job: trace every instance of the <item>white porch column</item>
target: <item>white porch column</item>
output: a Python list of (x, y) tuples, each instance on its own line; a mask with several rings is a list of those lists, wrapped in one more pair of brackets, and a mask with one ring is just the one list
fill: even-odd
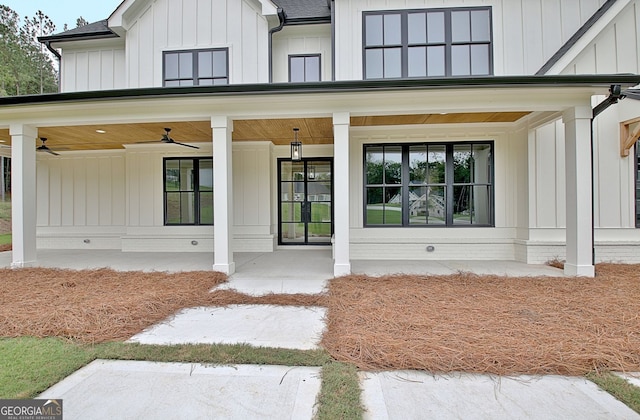
[(334, 181), (334, 200), (334, 276), (339, 276), (351, 274), (350, 253), (349, 210), (349, 139), (350, 115), (348, 112), (333, 113), (334, 143)]
[(12, 146), (11, 150), (12, 162), (11, 186), (12, 198), (12, 268), (20, 268), (32, 266), (36, 263), (36, 139), (38, 135), (37, 128), (19, 124), (11, 124), (10, 131)]
[(581, 106), (567, 110), (563, 115), (563, 122), (565, 126), (565, 158), (566, 180), (566, 261), (564, 271), (566, 275), (594, 277), (595, 273), (592, 257), (592, 175), (591, 152), (591, 124), (592, 110), (590, 106)]
[(235, 271), (235, 264), (233, 260), (232, 242), (233, 238), (233, 211), (232, 170), (232, 141), (233, 121), (225, 116), (213, 116), (211, 122), (213, 137), (214, 205), (214, 261), (213, 270), (232, 275)]

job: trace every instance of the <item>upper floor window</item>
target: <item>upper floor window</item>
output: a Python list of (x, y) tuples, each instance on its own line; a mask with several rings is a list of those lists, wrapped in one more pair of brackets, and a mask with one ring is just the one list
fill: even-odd
[(320, 81), (321, 77), (320, 57), (319, 53), (314, 55), (289, 55), (289, 82), (315, 82)]
[(164, 158), (164, 203), (165, 225), (213, 225), (213, 163), (212, 158)]
[(365, 205), (364, 220), (365, 226), (493, 226), (494, 215), (493, 210), (493, 142), (459, 143), (372, 144), (364, 146), (364, 191)]
[(437, 77), (483, 75), (493, 74), (492, 54), (491, 9), (487, 7), (476, 8), (432, 9), (374, 12), (365, 12), (363, 27), (364, 49), (364, 74), (366, 79), (421, 77)]
[(185, 51), (172, 51), (164, 52), (164, 69), (163, 82), (165, 87), (182, 86), (209, 85), (224, 85), (228, 84), (228, 49), (223, 48), (221, 49), (193, 50)]

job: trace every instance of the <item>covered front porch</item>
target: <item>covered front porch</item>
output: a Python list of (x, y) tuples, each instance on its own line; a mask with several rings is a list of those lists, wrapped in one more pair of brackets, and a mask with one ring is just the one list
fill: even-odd
[[(265, 253), (277, 265), (284, 222), (279, 161), (288, 159), (291, 128), (300, 127), (306, 157), (331, 159), (333, 183), (330, 202), (332, 230), (331, 247), (323, 251), (330, 261), (329, 277), (361, 272), (357, 262), (363, 259), (365, 268), (390, 267), (398, 272), (410, 272), (414, 264), (420, 269), (467, 271), (465, 263), (447, 264), (465, 257), (486, 263), (509, 260), (538, 263), (566, 255), (565, 274), (593, 276), (592, 185), (593, 168), (590, 162), (592, 95), (606, 95), (611, 83), (635, 84), (630, 76), (574, 76), (570, 77), (494, 77), (475, 80), (442, 80), (351, 82), (273, 86), (252, 85), (180, 89), (156, 88), (136, 91), (66, 94), (5, 100), (0, 112), (7, 123), (0, 136), (10, 148), (13, 167), (13, 268), (39, 265), (48, 252), (78, 249), (120, 254), (134, 261), (151, 252), (162, 256), (204, 252), (198, 263), (228, 274), (240, 273), (254, 253)], [(449, 208), (445, 226), (412, 226), (406, 214), (391, 227), (367, 222), (367, 182), (363, 166), (368, 145), (402, 147), (408, 152), (410, 144), (471, 144), (476, 140), (484, 143), (487, 191), (482, 226), (458, 226)], [(554, 122), (561, 123), (562, 147), (555, 170), (563, 170), (553, 204), (544, 203), (544, 157), (538, 152), (539, 128)], [(168, 160), (187, 160), (196, 175), (199, 159), (208, 159), (197, 176), (211, 175), (210, 184), (202, 183), (203, 190), (184, 188), (168, 190)], [(200, 224), (187, 217), (185, 223), (173, 222), (168, 196), (175, 193), (198, 198), (193, 217), (211, 220)], [(173, 127), (178, 144), (144, 144), (163, 127)], [(36, 155), (37, 139), (48, 135), (48, 146), (60, 155)], [(548, 232), (536, 213), (540, 209), (555, 214), (554, 227)], [(400, 205), (400, 194), (385, 198), (384, 206)], [(455, 191), (452, 168), (446, 188)], [(392, 182), (376, 188), (400, 191)], [(297, 273), (285, 259), (281, 269)], [(447, 159), (453, 159), (452, 147), (447, 146)], [(425, 201), (416, 199), (414, 205), (425, 206)], [(406, 179), (402, 188), (413, 191)], [(388, 261), (403, 261), (397, 268)]]

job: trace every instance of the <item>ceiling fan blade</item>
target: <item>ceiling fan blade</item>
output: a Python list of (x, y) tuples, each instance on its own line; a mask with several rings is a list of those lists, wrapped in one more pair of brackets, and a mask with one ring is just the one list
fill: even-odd
[(154, 140), (150, 141), (145, 141), (135, 142), (135, 144), (142, 144), (157, 143), (163, 141), (161, 140)]
[(59, 156), (59, 154), (48, 148), (45, 151), (50, 154), (54, 155), (55, 156)]
[(170, 142), (172, 143), (183, 146), (192, 148), (199, 149), (199, 148), (200, 147), (187, 144), (174, 141)]

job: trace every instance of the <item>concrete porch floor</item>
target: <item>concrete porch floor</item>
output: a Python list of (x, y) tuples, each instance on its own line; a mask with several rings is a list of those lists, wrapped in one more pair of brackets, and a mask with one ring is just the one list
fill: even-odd
[[(213, 253), (122, 252), (117, 250), (64, 250), (38, 249), (37, 254), (37, 267), (76, 269), (92, 269), (108, 267), (120, 271), (180, 271), (211, 270), (213, 265)], [(268, 280), (318, 281), (333, 278), (333, 265), (330, 249), (312, 249), (297, 248), (293, 249), (279, 249), (271, 253), (235, 253), (236, 272), (232, 277), (232, 281), (246, 282)], [(562, 270), (544, 265), (530, 265), (515, 261), (437, 260), (352, 260), (352, 273), (376, 276), (399, 273), (412, 274), (432, 274), (441, 275), (462, 272), (514, 276), (563, 276)], [(10, 267), (12, 259), (10, 251), (0, 253), (0, 267)]]

